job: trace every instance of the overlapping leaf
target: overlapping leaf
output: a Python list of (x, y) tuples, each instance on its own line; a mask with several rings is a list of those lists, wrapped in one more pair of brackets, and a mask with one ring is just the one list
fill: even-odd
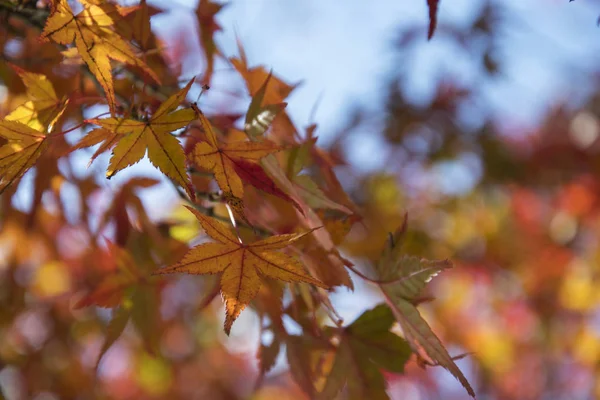
[(105, 92), (111, 112), (114, 114), (116, 110), (116, 100), (110, 63), (111, 59), (139, 67), (155, 81), (159, 83), (158, 77), (144, 62), (137, 57), (132, 47), (114, 31), (113, 26), (122, 16), (117, 7), (109, 3), (86, 0), (82, 0), (83, 10), (75, 15), (66, 0), (57, 0), (54, 4), (53, 10), (47, 21), (41, 36), (41, 40), (50, 40), (67, 46), (74, 42), (78, 52)]
[(195, 113), (190, 109), (183, 109), (174, 111), (184, 99), (193, 82), (193, 80), (185, 87), (165, 101), (152, 115), (147, 121), (122, 118), (93, 119), (88, 122), (101, 126), (102, 130), (92, 131), (89, 135), (93, 135), (91, 139), (83, 138), (84, 143), (81, 147), (97, 143), (101, 140), (102, 135), (106, 135), (104, 144), (100, 147), (104, 150), (116, 142), (109, 164), (106, 176), (110, 178), (123, 169), (140, 161), (147, 151), (149, 160), (162, 172), (187, 190), (190, 197), (194, 197), (185, 167), (185, 155), (182, 147), (178, 140), (170, 133), (185, 126), (194, 119)]
[(42, 153), (46, 148), (48, 144), (46, 135), (24, 124), (17, 122), (4, 120), (0, 122), (0, 136), (9, 142), (0, 148), (0, 194), (11, 184), (33, 166)]
[(179, 273), (200, 274), (213, 274), (222, 273), (221, 280), (221, 291), (226, 303), (226, 311), (225, 332), (229, 334), (232, 324), (242, 311), (257, 294), (262, 284), (262, 275), (288, 282), (303, 282), (321, 287), (325, 287), (321, 282), (313, 278), (305, 272), (302, 265), (295, 259), (281, 252), (275, 251), (284, 248), (307, 234), (290, 234), (273, 236), (250, 244), (244, 244), (228, 229), (221, 223), (190, 208), (188, 209), (194, 213), (207, 234), (218, 242), (202, 244), (191, 249), (180, 262), (155, 272), (159, 274)]
[(405, 228), (404, 224), (395, 235), (391, 237), (382, 257), (376, 268), (380, 280), (388, 283), (379, 285), (396, 319), (399, 323), (407, 340), (415, 352), (432, 364), (438, 364), (444, 367), (457, 378), (471, 396), (475, 397), (473, 389), (441, 342), (420, 314), (416, 306), (427, 282), (443, 270), (453, 267), (449, 261), (429, 261), (402, 255), (400, 240)]
[(319, 395), (319, 399), (333, 399), (345, 386), (347, 389), (348, 399), (388, 399), (385, 389), (385, 380), (379, 369), (384, 369), (391, 372), (401, 373), (411, 354), (411, 350), (406, 341), (389, 331), (394, 322), (394, 317), (387, 305), (380, 305), (365, 312), (349, 326), (340, 331), (340, 342), (337, 348), (334, 362), (323, 390)]
[[(47, 149), (49, 135), (42, 131), (33, 128), (19, 121), (0, 120), (0, 136), (8, 142), (0, 147), (0, 193), (32, 167), (33, 167), (40, 156)], [(17, 108), (11, 115), (17, 119), (21, 116), (29, 122), (35, 121), (34, 125), (46, 129), (46, 126), (42, 126), (42, 121), (38, 117), (40, 116), (33, 107), (33, 112), (26, 112), (27, 108)], [(62, 107), (54, 109), (43, 113), (43, 121), (47, 123), (47, 127), (53, 129), (56, 122), (64, 112), (67, 103), (62, 101)], [(49, 86), (45, 82), (41, 85), (47, 89), (52, 89), (51, 83)], [(36, 77), (33, 78), (43, 82), (42, 78)], [(28, 79), (33, 77), (28, 76)]]
[[(250, 93), (253, 97), (246, 116), (245, 129), (251, 141), (258, 141), (258, 137), (264, 133), (269, 126), (264, 121), (270, 122), (278, 112), (281, 116), (280, 108), (286, 104), (281, 102), (293, 88), (280, 80), (265, 72), (263, 68), (247, 69), (247, 63), (242, 49), (240, 46), (241, 60), (231, 60), (246, 80)], [(265, 173), (265, 182), (269, 182), (270, 186), (278, 190), (278, 196), (292, 202), (301, 212), (305, 218), (305, 222), (309, 228), (316, 228), (322, 226), (322, 222), (307, 202), (304, 196), (300, 194), (302, 188), (292, 182), (273, 154), (269, 154), (260, 161), (260, 165)], [(352, 282), (329, 235), (324, 230), (318, 229), (314, 231), (314, 236), (320, 248), (316, 249), (312, 252), (315, 257), (309, 257), (306, 261), (311, 262), (319, 278), (331, 286), (342, 285), (353, 288)], [(286, 115), (283, 121), (286, 131), (295, 130)], [(332, 202), (324, 203), (324, 197), (314, 203), (320, 206), (332, 206)], [(347, 210), (340, 205), (336, 205), (332, 208)], [(248, 177), (244, 180), (251, 184), (252, 180)], [(261, 106), (263, 102), (268, 103), (266, 107)], [(293, 175), (298, 172), (292, 169)], [(277, 108), (270, 108), (272, 104)], [(244, 170), (249, 171), (250, 167)]]
[[(224, 192), (228, 192), (238, 198), (243, 198), (243, 186), (244, 182), (250, 183), (262, 189), (269, 186), (264, 181), (271, 181), (256, 163), (264, 157), (282, 149), (270, 140), (265, 140), (258, 142), (240, 141), (228, 143), (220, 143), (210, 123), (203, 113), (196, 107), (194, 107), (207, 137), (207, 141), (198, 143), (193, 150), (193, 161), (200, 167), (212, 171), (218, 184)], [(270, 193), (277, 192), (274, 188)], [(275, 184), (271, 185), (276, 188)]]
[(13, 68), (21, 78), (26, 88), (26, 93), (29, 100), (18, 107), (5, 117), (6, 120), (19, 122), (39, 131), (43, 131), (51, 125), (57, 116), (57, 110), (61, 110), (65, 103), (65, 99), (58, 99), (52, 84), (45, 75), (33, 73), (23, 70), (19, 67), (13, 66)]

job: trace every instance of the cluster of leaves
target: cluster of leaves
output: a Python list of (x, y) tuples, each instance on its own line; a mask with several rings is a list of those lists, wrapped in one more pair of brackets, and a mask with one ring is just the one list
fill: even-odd
[[(206, 116), (199, 105), (188, 101), (188, 92), (210, 84), (215, 58), (222, 56), (211, 35), (220, 29), (213, 19), (222, 6), (208, 1), (200, 1), (197, 12), (207, 68), (200, 85), (190, 78), (181, 90), (177, 84), (181, 77), (150, 28), (150, 16), (157, 12), (142, 1), (138, 6), (124, 7), (102, 0), (80, 0), (76, 9), (65, 0), (52, 0), (48, 8), (2, 1), (2, 7), (17, 36), (23, 17), (37, 36), (36, 51), (50, 55), (52, 61), (36, 67), (16, 57), (3, 65), (0, 76), (7, 87), (16, 73), (26, 90), (22, 100), (0, 120), (0, 190), (8, 200), (14, 195), (20, 178), (32, 168), (36, 169), (32, 209), (27, 217), (3, 201), (3, 231), (34, 228), (49, 233), (43, 241), (57, 244), (49, 226), (68, 226), (69, 203), (56, 215), (44, 209), (43, 196), (59, 198), (69, 183), (76, 185), (80, 198), (80, 233), (87, 237), (86, 256), (78, 258), (90, 269), (79, 273), (70, 293), (87, 290), (75, 308), (95, 306), (113, 308), (98, 361), (123, 333), (131, 319), (147, 351), (158, 356), (164, 325), (160, 311), (167, 279), (156, 275), (178, 273), (221, 276), (203, 302), (203, 308), (220, 292), (225, 302), (225, 332), (229, 334), (235, 320), (250, 305), (261, 318), (261, 330), (272, 332), (273, 342), (259, 346), (261, 377), (272, 368), (281, 349), (285, 347), (292, 376), (308, 395), (326, 399), (343, 392), (350, 398), (387, 398), (382, 370), (401, 374), (412, 352), (422, 365), (440, 365), (449, 370), (474, 398), (472, 388), (418, 310), (427, 281), (452, 265), (447, 261), (431, 262), (403, 255), (400, 244), (407, 224), (377, 246), (384, 251), (372, 271), (363, 273), (340, 253), (344, 239), (361, 217), (361, 210), (345, 193), (333, 170), (337, 165), (335, 154), (317, 146), (313, 125), (301, 136), (285, 111), (285, 99), (293, 88), (261, 67), (250, 68), (240, 45), (240, 57), (228, 60), (245, 80), (251, 99), (242, 129)], [(72, 153), (97, 145), (90, 162), (110, 151), (106, 179), (139, 162), (144, 156), (171, 181), (211, 242), (187, 249), (187, 244), (172, 235), (174, 225), (155, 226), (135, 191), (158, 183), (148, 178), (132, 178), (115, 193), (94, 230), (90, 216), (94, 211), (86, 204), (100, 188), (93, 175), (84, 179), (62, 172), (59, 163), (70, 163)], [(348, 271), (354, 272), (377, 288), (386, 302), (348, 324), (340, 320), (327, 294), (337, 286), (354, 287)], [(85, 117), (91, 106), (106, 105), (110, 116)], [(290, 333), (284, 318), (290, 318), (302, 328), (302, 336)], [(435, 28), (437, 2), (428, 2), (431, 15), (430, 36)], [(396, 321), (405, 339), (390, 330)], [(43, 15), (43, 25), (27, 16)], [(65, 139), (70, 132), (79, 136), (75, 142)], [(112, 238), (104, 228), (114, 227)], [(17, 264), (28, 258), (10, 258)], [(30, 222), (18, 227), (24, 217)], [(284, 283), (290, 283), (284, 297)]]

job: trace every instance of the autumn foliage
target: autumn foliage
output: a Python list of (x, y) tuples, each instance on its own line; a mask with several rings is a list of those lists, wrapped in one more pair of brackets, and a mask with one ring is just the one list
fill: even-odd
[[(544, 145), (532, 138), (525, 157), (518, 145), (497, 138), (489, 124), (469, 140), (454, 123), (460, 107), (474, 92), (443, 81), (428, 107), (412, 106), (396, 82), (389, 91), (383, 135), (395, 155), (388, 162), (404, 172), (418, 161), (426, 169), (464, 149), (480, 154), (484, 174), (479, 187), (455, 202), (433, 193), (405, 190), (401, 172), (354, 176), (338, 143), (321, 148), (316, 124), (299, 129), (285, 109), (294, 88), (267, 67), (250, 65), (239, 37), (237, 55), (223, 53), (213, 38), (221, 29), (216, 18), (225, 5), (203, 0), (196, 6), (197, 32), (204, 61), (202, 72), (193, 77), (182, 73), (180, 48), (154, 35), (150, 18), (163, 12), (145, 1), (127, 6), (106, 0), (54, 0), (37, 2), (0, 0), (0, 49), (19, 44), (18, 53), (3, 51), (0, 61), (0, 82), (7, 90), (0, 106), (0, 342), (0, 366), (19, 378), (1, 386), (32, 398), (43, 392), (63, 398), (175, 398), (240, 399), (245, 398), (388, 399), (392, 383), (411, 378), (428, 388), (429, 371), (442, 371), (461, 385), (461, 396), (475, 397), (476, 390), (515, 399), (510, 385), (518, 380), (517, 344), (511, 347), (486, 325), (488, 320), (476, 313), (475, 287), (498, 286), (496, 264), (509, 265), (522, 278), (524, 294), (496, 301), (515, 306), (497, 314), (524, 324), (534, 313), (550, 325), (555, 311), (548, 302), (562, 294), (561, 278), (572, 269), (575, 250), (553, 242), (541, 232), (544, 198), (531, 187), (536, 178), (554, 189), (552, 203), (563, 215), (555, 234), (575, 219), (592, 214), (598, 204), (593, 162), (552, 135)], [(205, 95), (220, 90), (215, 63), (225, 63), (244, 85), (244, 113), (205, 107)], [(339, 294), (355, 300), (365, 289), (375, 302), (348, 321), (339, 315)], [(432, 39), (438, 25), (439, 1), (426, 0), (429, 21), (419, 28), (419, 35)], [(456, 363), (464, 359), (478, 364), (482, 378), (474, 385)], [(571, 176), (557, 184), (547, 157), (559, 157)], [(416, 131), (426, 143), (428, 132), (443, 132), (420, 153), (409, 144)], [(250, 339), (255, 341), (256, 357), (247, 360), (231, 348)], [(490, 53), (482, 58), (489, 74), (495, 73)], [(528, 264), (541, 265), (539, 275), (522, 270)], [(485, 7), (476, 29), (489, 20)], [(151, 190), (160, 197), (153, 205), (148, 200)], [(487, 242), (484, 256), (474, 243)], [(464, 41), (467, 35), (442, 27)], [(409, 43), (415, 36), (409, 31), (402, 40)]]

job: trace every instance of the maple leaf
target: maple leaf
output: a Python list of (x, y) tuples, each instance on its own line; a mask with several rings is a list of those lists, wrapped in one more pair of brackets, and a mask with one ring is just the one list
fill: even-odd
[(406, 218), (404, 223), (395, 234), (391, 236), (376, 269), (380, 279), (390, 283), (378, 285), (382, 291), (396, 319), (400, 325), (408, 342), (415, 352), (432, 365), (441, 365), (457, 378), (470, 395), (475, 398), (474, 392), (471, 386), (441, 342), (420, 314), (416, 306), (420, 299), (421, 294), (427, 282), (442, 271), (451, 268), (452, 264), (448, 261), (429, 261), (407, 256), (401, 255), (401, 240), (406, 228)]
[(111, 28), (122, 16), (117, 7), (108, 3), (97, 4), (93, 1), (82, 0), (83, 10), (75, 15), (66, 0), (57, 0), (54, 5), (52, 13), (48, 19), (41, 35), (41, 40), (50, 40), (67, 46), (74, 42), (78, 52), (105, 92), (110, 110), (114, 116), (116, 109), (116, 100), (111, 71), (110, 59), (136, 66), (149, 75), (155, 82), (160, 83), (159, 79), (156, 75), (142, 60), (138, 59), (133, 48)]
[(213, 172), (216, 180), (222, 190), (229, 193), (238, 198), (243, 198), (243, 181), (239, 173), (245, 169), (247, 163), (255, 163), (264, 157), (282, 149), (274, 143), (268, 140), (264, 140), (260, 142), (239, 141), (228, 143), (220, 143), (210, 123), (203, 113), (195, 106), (193, 107), (207, 136), (207, 141), (198, 143), (194, 148), (192, 156), (194, 162), (200, 167), (209, 170)]
[[(0, 194), (12, 183), (33, 166), (48, 146), (48, 139), (50, 136), (23, 123), (16, 121), (0, 120), (0, 136), (9, 142), (0, 147)], [(57, 121), (65, 111), (67, 104), (66, 100), (59, 109), (54, 109), (52, 113), (44, 114), (44, 118), (49, 119), (47, 131), (53, 131)]]
[(88, 132), (73, 148), (73, 150), (90, 147), (95, 145), (101, 143), (94, 153), (91, 157), (87, 167), (89, 167), (96, 158), (101, 154), (115, 146), (123, 135), (119, 133), (102, 128), (97, 128)]
[(12, 65), (12, 67), (22, 79), (25, 86), (27, 96), (30, 100), (18, 107), (5, 117), (6, 120), (20, 122), (36, 130), (40, 131), (44, 130), (53, 123), (57, 115), (56, 111), (62, 109), (65, 104), (65, 99), (58, 99), (52, 84), (45, 75), (28, 72), (16, 66)]
[(0, 148), (0, 193), (2, 193), (10, 184), (23, 175), (26, 171), (32, 167), (48, 145), (47, 138), (45, 134), (19, 122), (9, 121), (0, 121), (0, 136), (9, 142)]
[[(349, 399), (388, 399), (385, 389), (385, 380), (379, 369), (384, 369), (391, 372), (400, 373), (404, 371), (404, 366), (411, 354), (410, 348), (404, 339), (389, 331), (395, 321), (392, 313), (387, 305), (380, 305), (370, 310), (366, 311), (350, 325), (340, 330), (339, 335), (340, 342), (337, 348), (334, 362), (324, 387), (318, 398), (323, 400), (334, 398), (346, 385)], [(336, 332), (331, 327), (329, 332)]]
[(100, 126), (104, 130), (93, 132), (94, 137), (80, 146), (95, 144), (98, 136), (106, 134), (106, 145), (100, 146), (104, 151), (118, 139), (113, 135), (119, 135), (118, 142), (114, 148), (106, 174), (107, 179), (113, 177), (117, 172), (140, 161), (147, 151), (149, 160), (162, 172), (186, 189), (190, 197), (194, 198), (194, 194), (190, 184), (185, 167), (185, 155), (182, 147), (177, 138), (170, 133), (185, 126), (194, 119), (196, 113), (191, 109), (183, 109), (174, 111), (185, 98), (194, 80), (192, 79), (185, 87), (162, 103), (147, 121), (121, 118), (90, 119), (89, 122)]
[(262, 275), (286, 282), (302, 282), (325, 288), (324, 284), (308, 275), (297, 260), (283, 253), (275, 251), (284, 248), (309, 233), (276, 235), (250, 244), (244, 244), (229, 230), (222, 224), (216, 220), (206, 216), (194, 209), (187, 207), (197, 218), (207, 234), (219, 243), (208, 243), (199, 245), (191, 249), (180, 262), (155, 272), (155, 274), (183, 273), (194, 274), (213, 274), (222, 273), (221, 280), (221, 291), (226, 303), (225, 333), (229, 334), (233, 322), (256, 295), (262, 284)]

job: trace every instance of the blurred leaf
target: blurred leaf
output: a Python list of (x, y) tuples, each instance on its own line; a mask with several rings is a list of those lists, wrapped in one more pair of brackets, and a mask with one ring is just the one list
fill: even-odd
[(312, 353), (315, 349), (313, 341), (308, 337), (303, 336), (289, 335), (286, 339), (286, 355), (291, 373), (295, 381), (304, 391), (310, 398), (315, 398), (316, 391), (313, 383), (315, 379), (315, 372), (312, 365), (311, 357)]
[(116, 271), (112, 272), (100, 280), (92, 292), (80, 299), (74, 306), (75, 309), (96, 305), (102, 307), (115, 307), (121, 304), (126, 290), (140, 281), (142, 275), (137, 266), (129, 251), (116, 245), (109, 241), (108, 246), (111, 259), (116, 267)]
[(97, 359), (96, 365), (96, 369), (97, 369), (103, 356), (114, 343), (121, 335), (128, 323), (130, 316), (130, 310), (124, 307), (119, 307), (114, 310), (111, 319), (107, 327), (105, 339), (100, 352)]
[(265, 373), (272, 369), (275, 364), (278, 355), (279, 355), (281, 344), (275, 337), (272, 342), (268, 345), (260, 344), (257, 356), (259, 360), (259, 366), (261, 373)]
[(319, 395), (319, 399), (333, 399), (346, 385), (349, 399), (388, 399), (385, 389), (385, 380), (379, 368), (398, 373), (403, 372), (404, 366), (411, 354), (410, 348), (405, 340), (389, 331), (394, 322), (394, 316), (387, 305), (380, 305), (365, 312), (349, 326), (340, 331), (340, 343), (336, 351), (336, 357), (323, 391)]
[(275, 118), (280, 112), (284, 110), (288, 103), (280, 103), (278, 104), (274, 104), (268, 105), (258, 111), (257, 115), (249, 121), (247, 121), (244, 127), (245, 131), (249, 136), (254, 138), (262, 136), (268, 129), (271, 125)]
[(200, 36), (200, 40), (206, 61), (207, 65), (203, 80), (204, 84), (209, 84), (211, 80), (214, 69), (214, 59), (220, 52), (214, 39), (215, 33), (221, 30), (221, 29), (216, 20), (216, 15), (228, 4), (221, 4), (213, 2), (209, 0), (200, 0), (196, 9), (196, 14)]
[(149, 353), (154, 355), (159, 354), (159, 345), (160, 333), (158, 330), (158, 320), (160, 309), (155, 286), (149, 285), (140, 285), (132, 288), (131, 302), (132, 300), (131, 317), (132, 321), (138, 332), (144, 340), (144, 344), (146, 349)]
[(264, 82), (257, 91), (252, 97), (248, 110), (246, 114), (244, 126), (247, 134), (251, 137), (256, 137), (256, 135), (252, 135), (248, 133), (248, 129), (250, 129), (252, 125), (252, 121), (257, 118), (262, 107), (262, 105), (266, 91), (267, 86), (271, 78), (272, 74), (270, 71)]
[(329, 199), (313, 180), (309, 175), (300, 175), (293, 178), (293, 181), (296, 186), (298, 192), (310, 207), (317, 209), (323, 208), (337, 210), (347, 213), (349, 213), (349, 209)]

